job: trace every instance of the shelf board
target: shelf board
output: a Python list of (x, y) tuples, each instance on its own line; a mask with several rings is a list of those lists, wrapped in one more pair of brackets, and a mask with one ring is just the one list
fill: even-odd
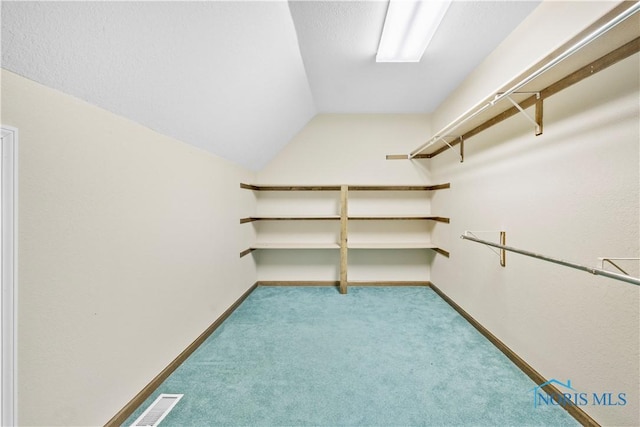
[[(348, 249), (428, 249), (433, 250), (449, 258), (449, 252), (442, 249), (430, 243), (422, 242), (366, 242), (360, 243), (348, 242)], [(256, 243), (249, 248), (240, 253), (240, 258), (255, 250), (264, 249), (292, 249), (296, 250), (301, 249), (340, 249), (340, 245), (336, 243), (297, 242), (290, 243), (287, 242), (283, 243)]]
[(250, 249), (316, 249), (338, 249), (341, 247), (336, 243), (308, 242), (285, 242), (283, 243), (256, 243), (252, 245)]
[(430, 243), (426, 242), (365, 242), (361, 243), (349, 242), (348, 245), (349, 249), (430, 249), (448, 258), (451, 254), (449, 252)]
[[(412, 215), (356, 215), (347, 217), (350, 220), (431, 220), (445, 223), (449, 223), (450, 219), (445, 217)], [(305, 216), (290, 215), (286, 216), (255, 216), (243, 218), (240, 219), (240, 224), (257, 221), (268, 221), (307, 220), (311, 221), (322, 220), (340, 220), (340, 216), (336, 215), (332, 215), (320, 216), (316, 215), (312, 216)]]
[(338, 185), (328, 185), (306, 186), (297, 186), (275, 185), (276, 186), (268, 185), (255, 185), (240, 183), (240, 188), (258, 191), (340, 191), (341, 187)]
[(340, 249), (340, 245), (337, 243), (329, 243), (307, 242), (284, 242), (280, 243), (256, 243), (244, 251), (240, 252), (240, 258), (241, 258), (255, 250), (262, 249), (292, 249), (296, 250), (303, 249)]
[(285, 216), (279, 215), (267, 215), (265, 216), (255, 216), (243, 218), (239, 219), (241, 224), (255, 221), (274, 221), (297, 220), (339, 220), (341, 216), (337, 215), (325, 215), (327, 216), (319, 215), (289, 215)]
[(350, 220), (429, 220), (447, 223), (449, 223), (450, 219), (445, 217), (431, 216), (409, 215), (401, 215), (395, 216), (391, 215), (355, 215), (347, 217)]
[[(444, 184), (418, 186), (414, 185), (348, 185), (348, 191), (431, 191), (450, 188), (450, 183), (442, 183)], [(325, 185), (303, 186), (271, 185), (255, 185), (240, 183), (240, 188), (258, 191), (340, 191), (341, 185)]]
[(348, 242), (348, 249), (433, 249), (437, 247), (437, 246), (427, 242)]
[(348, 186), (348, 191), (431, 191), (450, 188), (450, 183), (444, 183), (442, 184), (421, 186), (409, 185), (352, 185)]

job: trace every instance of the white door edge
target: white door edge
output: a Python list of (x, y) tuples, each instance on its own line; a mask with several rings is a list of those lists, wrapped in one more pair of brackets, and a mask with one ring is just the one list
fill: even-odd
[(3, 426), (17, 426), (17, 335), (16, 331), (17, 323), (17, 212), (17, 173), (18, 129), (9, 126), (1, 125), (1, 141), (2, 139), (0, 178), (2, 220), (1, 221), (1, 272), (0, 319), (2, 323), (0, 330), (1, 359), (0, 370), (1, 377), (0, 398), (0, 421)]

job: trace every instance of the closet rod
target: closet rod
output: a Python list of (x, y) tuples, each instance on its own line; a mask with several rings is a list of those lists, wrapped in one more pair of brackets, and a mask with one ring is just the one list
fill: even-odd
[(464, 234), (460, 236), (463, 239), (468, 240), (508, 251), (543, 260), (553, 263), (588, 272), (595, 275), (599, 275), (622, 281), (640, 286), (640, 279), (630, 276), (611, 272), (597, 268), (585, 266), (567, 261), (539, 254), (533, 252), (491, 242), (473, 237)]
[(588, 34), (580, 40), (565, 50), (559, 55), (539, 68), (506, 91), (497, 94), (483, 105), (474, 107), (464, 113), (430, 139), (429, 141), (413, 151), (408, 155), (408, 159), (412, 159), (425, 150), (440, 140), (442, 135), (446, 135), (454, 131), (470, 120), (486, 110), (492, 107), (498, 102), (514, 93), (532, 81), (581, 49), (636, 13), (640, 10), (640, 2), (637, 2), (616, 16), (612, 19)]

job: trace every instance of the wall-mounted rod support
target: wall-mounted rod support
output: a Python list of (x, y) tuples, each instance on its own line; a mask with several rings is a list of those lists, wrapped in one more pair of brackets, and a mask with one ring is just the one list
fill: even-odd
[[(509, 101), (524, 115), (527, 120), (531, 122), (534, 126), (536, 135), (540, 135), (542, 133), (540, 124), (533, 118), (514, 100), (509, 96), (507, 94), (506, 99)], [(539, 93), (537, 93), (537, 96), (539, 100)]]
[(500, 249), (543, 260), (587, 272), (596, 275), (598, 275), (614, 279), (640, 286), (640, 279), (626, 275), (611, 272), (597, 268), (585, 266), (571, 262), (539, 254), (533, 252), (499, 244), (484, 240), (475, 238), (465, 234), (459, 236), (463, 239), (472, 241)]
[(612, 261), (640, 261), (640, 258), (616, 257), (601, 257), (597, 259), (599, 259), (601, 268), (604, 269), (604, 266), (605, 262), (609, 263), (624, 274), (628, 275), (628, 273), (615, 263)]
[(449, 142), (445, 139), (445, 136), (441, 136), (440, 138), (439, 136), (439, 140), (440, 140), (446, 144), (449, 148), (453, 148)]
[(543, 99), (538, 96), (537, 100), (535, 104), (535, 112), (536, 132), (536, 136), (542, 135), (543, 131)]
[[(506, 251), (504, 248), (500, 249), (500, 264), (502, 267), (506, 267)], [(500, 245), (505, 246), (506, 244), (506, 232), (504, 231), (500, 231)]]
[[(460, 160), (461, 164), (464, 160), (463, 143), (463, 137), (461, 136), (455, 136), (453, 140), (458, 139), (460, 140)], [(451, 149), (453, 149), (453, 147), (445, 138), (449, 137), (447, 136), (441, 136), (440, 135), (439, 140), (443, 142)]]

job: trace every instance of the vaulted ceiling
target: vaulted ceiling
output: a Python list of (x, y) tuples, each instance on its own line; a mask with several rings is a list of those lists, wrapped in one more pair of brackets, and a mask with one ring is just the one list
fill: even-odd
[(375, 63), (375, 55), (387, 7), (387, 1), (304, 1), (94, 2), (2, 2), (2, 67), (25, 77), (84, 100), (165, 134), (226, 158), (256, 171), (269, 162), (316, 113), (427, 113), (433, 111), (491, 51), (537, 6), (540, 1), (454, 1), (420, 63)]

